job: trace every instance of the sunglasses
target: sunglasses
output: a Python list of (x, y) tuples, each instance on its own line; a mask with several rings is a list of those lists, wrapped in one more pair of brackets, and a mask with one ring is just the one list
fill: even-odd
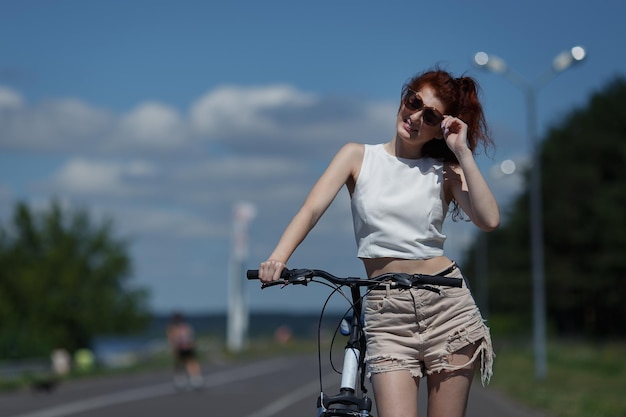
[(409, 111), (414, 112), (422, 110), (422, 120), (428, 125), (432, 126), (436, 126), (440, 125), (444, 118), (444, 117), (436, 108), (430, 107), (425, 106), (423, 100), (417, 96), (417, 93), (411, 90), (408, 90), (402, 101), (404, 105)]

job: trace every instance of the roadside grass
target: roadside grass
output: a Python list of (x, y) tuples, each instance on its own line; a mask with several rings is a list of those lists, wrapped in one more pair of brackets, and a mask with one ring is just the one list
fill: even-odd
[(532, 347), (511, 343), (496, 344), (496, 357), (494, 373), (490, 387), (497, 389), (522, 403), (555, 417), (626, 417), (626, 341), (593, 344), (576, 341), (560, 341), (549, 343), (547, 354), (548, 371), (545, 379), (540, 381), (535, 378)]

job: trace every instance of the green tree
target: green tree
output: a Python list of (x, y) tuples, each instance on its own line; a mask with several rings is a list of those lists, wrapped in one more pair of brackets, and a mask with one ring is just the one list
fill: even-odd
[[(544, 224), (546, 294), (548, 317), (553, 330), (563, 335), (582, 335), (595, 338), (626, 335), (626, 286), (622, 284), (626, 278), (626, 170), (626, 105), (626, 79), (620, 77), (611, 81), (599, 92), (593, 95), (585, 108), (574, 110), (548, 132), (541, 149), (543, 210)], [(512, 204), (505, 226), (488, 236), (489, 255), (490, 313), (513, 316), (525, 320), (530, 318), (532, 286), (530, 272), (528, 190)], [(471, 271), (472, 259), (468, 257), (467, 262)]]
[(64, 211), (58, 202), (53, 201), (48, 209), (38, 213), (33, 212), (23, 202), (15, 206), (12, 224), (0, 226), (0, 328), (0, 357), (24, 357), (46, 355), (54, 348), (63, 347), (71, 351), (90, 346), (94, 336), (101, 334), (122, 334), (143, 328), (147, 322), (147, 293), (144, 289), (131, 287), (129, 280), (131, 273), (131, 261), (127, 253), (127, 241), (113, 237), (113, 222), (108, 220), (96, 225), (92, 222), (86, 210)]

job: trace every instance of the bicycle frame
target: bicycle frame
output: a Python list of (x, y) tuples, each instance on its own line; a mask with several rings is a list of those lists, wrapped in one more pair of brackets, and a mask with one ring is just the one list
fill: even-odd
[[(354, 284), (350, 286), (352, 301), (352, 315), (349, 330), (349, 337), (344, 350), (344, 357), (340, 390), (338, 394), (333, 396), (328, 396), (322, 391), (317, 401), (318, 417), (352, 416), (367, 417), (371, 416), (372, 400), (366, 395), (367, 391), (365, 384), (365, 338), (362, 325), (362, 297), (359, 287)], [(361, 396), (357, 395), (357, 383), (360, 383)]]

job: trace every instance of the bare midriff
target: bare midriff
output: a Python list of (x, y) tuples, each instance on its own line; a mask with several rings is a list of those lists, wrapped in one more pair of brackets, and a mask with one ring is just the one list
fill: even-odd
[(364, 264), (368, 277), (374, 277), (386, 273), (398, 273), (421, 274), (427, 275), (436, 273), (443, 270), (451, 265), (452, 261), (448, 258), (443, 256), (419, 260), (391, 258), (361, 258)]

